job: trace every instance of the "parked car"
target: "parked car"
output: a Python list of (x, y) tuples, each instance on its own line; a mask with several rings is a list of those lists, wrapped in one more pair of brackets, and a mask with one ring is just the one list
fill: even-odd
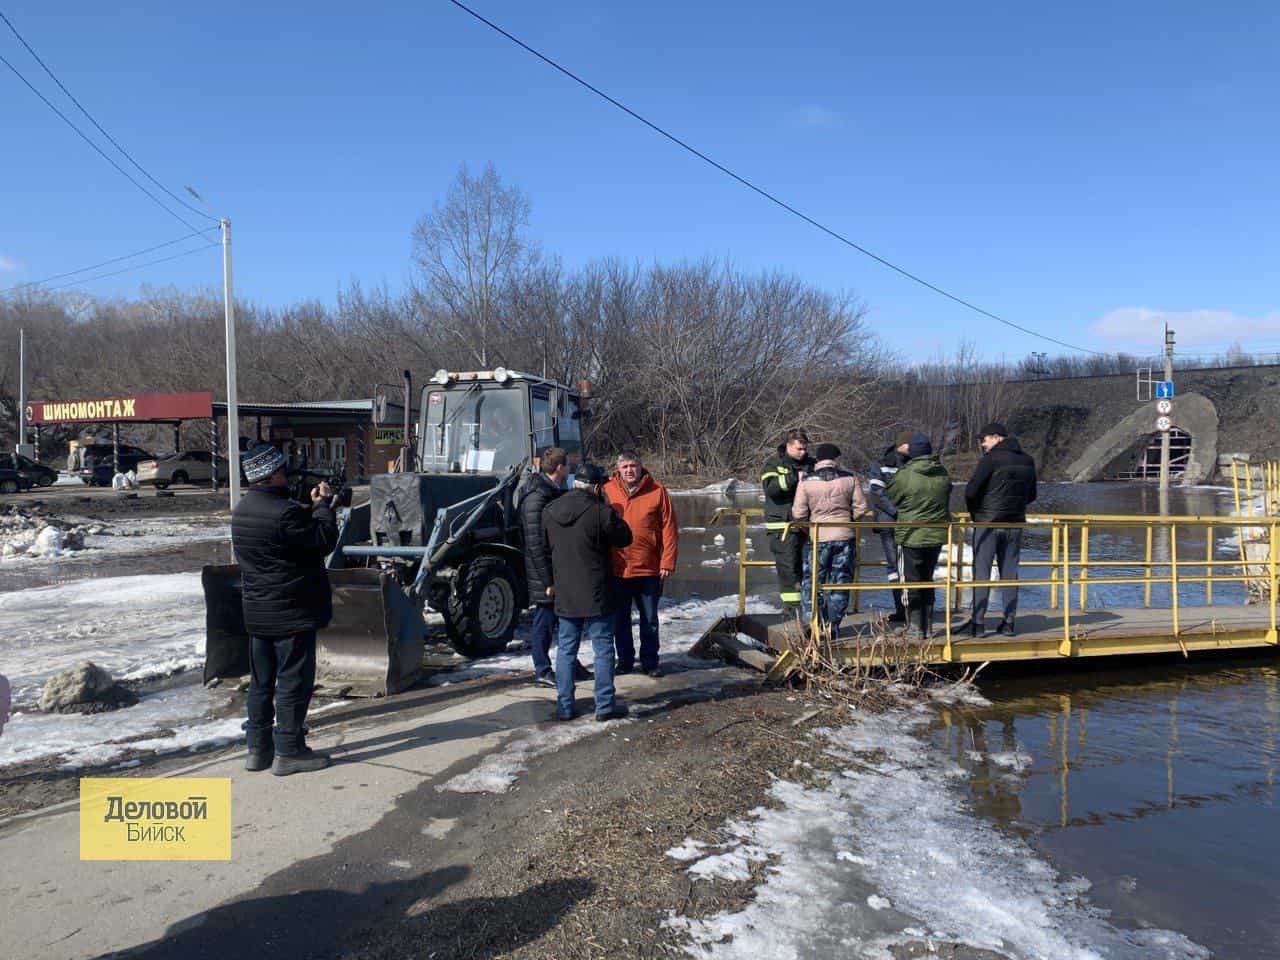
[[(87, 485), (110, 486), (115, 471), (112, 445), (108, 443), (95, 443), (78, 448), (76, 452), (76, 461), (72, 469)], [(145, 460), (154, 459), (152, 454), (140, 448), (121, 443), (119, 455), (119, 467), (121, 472), (136, 471), (138, 464)]]
[[(186, 451), (139, 462), (137, 469), (137, 477), (140, 484), (152, 484), (161, 490), (172, 484), (210, 483), (213, 475), (212, 456), (209, 451)], [(218, 463), (218, 477), (220, 484), (228, 481), (227, 460), (220, 456)]]
[(31, 480), (19, 471), (10, 467), (0, 467), (0, 494), (13, 494), (31, 488), (33, 484)]
[(58, 472), (54, 469), (38, 463), (23, 455), (11, 454), (0, 454), (0, 469), (15, 470), (30, 480), (33, 486), (44, 487), (50, 486), (57, 480)]

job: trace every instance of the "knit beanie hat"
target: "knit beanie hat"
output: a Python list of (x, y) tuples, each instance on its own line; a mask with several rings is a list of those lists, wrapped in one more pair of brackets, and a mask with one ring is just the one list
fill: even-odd
[(815, 452), (815, 457), (817, 461), (833, 460), (838, 459), (841, 455), (841, 451), (836, 445), (829, 443), (822, 443), (817, 446)]
[(284, 453), (272, 445), (264, 443), (255, 446), (244, 454), (241, 459), (246, 479), (251, 483), (261, 482), (286, 465), (287, 459)]

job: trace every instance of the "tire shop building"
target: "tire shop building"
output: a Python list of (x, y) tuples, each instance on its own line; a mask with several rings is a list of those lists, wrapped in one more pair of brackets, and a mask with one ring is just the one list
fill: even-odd
[[(322, 471), (343, 467), (350, 483), (364, 484), (371, 474), (389, 472), (399, 458), (405, 442), (403, 403), (371, 399), (238, 404), (241, 434), (238, 445), (241, 452), (256, 442), (270, 442), (289, 455), (291, 469)], [(94, 462), (110, 463), (112, 473), (135, 468), (138, 458), (152, 456), (121, 441), (121, 425), (169, 425), (173, 427), (173, 452), (183, 451), (182, 425), (199, 420), (209, 424), (213, 477), (226, 478), (226, 403), (213, 401), (211, 392), (125, 395), (76, 400), (29, 401), (25, 411), (35, 455), (38, 461), (44, 432), (54, 426), (85, 428), (86, 433), (101, 435), (94, 427), (110, 428), (110, 441), (72, 440), (67, 470), (91, 476)]]

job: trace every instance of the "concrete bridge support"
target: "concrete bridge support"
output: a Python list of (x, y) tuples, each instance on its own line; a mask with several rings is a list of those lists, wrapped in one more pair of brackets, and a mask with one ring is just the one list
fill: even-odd
[[(1184, 485), (1210, 481), (1217, 465), (1219, 417), (1214, 404), (1202, 394), (1190, 393), (1174, 399), (1173, 425), (1189, 434), (1192, 439), (1190, 461), (1181, 481)], [(1155, 400), (1139, 407), (1087, 447), (1080, 457), (1067, 468), (1069, 480), (1076, 482), (1087, 482), (1101, 479), (1107, 467), (1139, 439), (1155, 432), (1158, 414)]]

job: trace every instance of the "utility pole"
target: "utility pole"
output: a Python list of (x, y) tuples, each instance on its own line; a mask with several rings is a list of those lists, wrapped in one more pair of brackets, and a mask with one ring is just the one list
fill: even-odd
[(25, 330), (20, 328), (19, 335), (19, 381), (18, 404), (18, 433), (15, 448), (17, 453), (25, 455), (27, 425), (26, 420), (25, 353)]
[(240, 467), (235, 329), (233, 293), (231, 224), (228, 217), (220, 220), (223, 252), (227, 400), (227, 432), (228, 470), (231, 509), (237, 505), (240, 493)]
[[(1159, 482), (1160, 513), (1165, 516), (1168, 512), (1169, 504), (1171, 442), (1171, 430), (1163, 430), (1161, 434), (1161, 454)], [(1174, 333), (1166, 323), (1164, 342), (1164, 380), (1170, 383), (1173, 379), (1173, 361)]]

